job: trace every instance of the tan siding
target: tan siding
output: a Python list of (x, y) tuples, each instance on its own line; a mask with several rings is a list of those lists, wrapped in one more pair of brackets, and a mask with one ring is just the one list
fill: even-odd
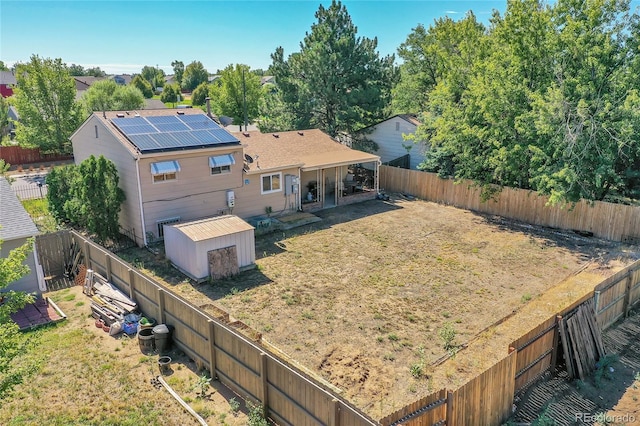
[[(298, 195), (285, 196), (284, 186), (285, 175), (289, 174), (298, 176), (298, 169), (293, 168), (282, 170), (282, 191), (269, 194), (261, 194), (261, 174), (255, 174), (245, 175), (244, 179), (249, 181), (249, 183), (236, 192), (236, 205), (232, 213), (244, 219), (253, 217), (266, 215), (266, 207), (271, 206), (273, 216), (296, 209), (295, 199)], [(304, 186), (301, 190), (305, 191)]]
[[(75, 162), (78, 164), (92, 155), (97, 156), (103, 155), (114, 163), (118, 171), (120, 187), (125, 191), (126, 199), (123, 204), (120, 216), (120, 225), (127, 230), (134, 230), (139, 244), (144, 234), (141, 224), (135, 160), (130, 151), (123, 146), (104, 125), (101, 121), (92, 116), (84, 126), (80, 128), (74, 136), (72, 142)], [(98, 128), (98, 138), (96, 138), (95, 129), (96, 124)]]
[[(203, 150), (197, 154), (176, 152), (172, 154), (166, 154), (140, 159), (140, 179), (143, 196), (143, 202), (146, 227), (145, 231), (157, 235), (157, 221), (173, 217), (180, 217), (182, 221), (186, 221), (218, 215), (224, 213), (229, 213), (226, 198), (227, 190), (233, 190), (237, 193), (242, 185), (242, 174), (243, 158), (240, 146), (233, 149)], [(154, 184), (151, 173), (151, 163), (174, 160), (179, 162), (181, 171), (177, 175), (177, 179)], [(216, 175), (211, 175), (209, 164), (209, 157), (230, 153), (234, 153), (236, 163), (231, 166), (231, 173)]]

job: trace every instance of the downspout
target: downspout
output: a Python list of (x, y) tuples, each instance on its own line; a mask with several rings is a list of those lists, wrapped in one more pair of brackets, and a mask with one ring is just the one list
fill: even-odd
[(143, 205), (142, 200), (141, 186), (139, 166), (139, 159), (141, 158), (137, 155), (135, 160), (136, 166), (136, 173), (137, 183), (139, 202), (140, 214), (142, 230), (143, 245), (146, 247), (147, 246), (146, 225), (144, 217)]

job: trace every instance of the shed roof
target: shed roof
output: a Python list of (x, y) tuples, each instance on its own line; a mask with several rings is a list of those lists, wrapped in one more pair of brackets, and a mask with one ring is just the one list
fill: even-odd
[(11, 189), (10, 185), (4, 177), (0, 177), (0, 240), (8, 241), (23, 238), (27, 238), (39, 234), (39, 232), (33, 221)]
[(219, 237), (238, 233), (255, 229), (254, 227), (237, 216), (233, 215), (225, 215), (215, 217), (171, 225), (171, 227), (178, 230), (193, 241), (201, 241)]

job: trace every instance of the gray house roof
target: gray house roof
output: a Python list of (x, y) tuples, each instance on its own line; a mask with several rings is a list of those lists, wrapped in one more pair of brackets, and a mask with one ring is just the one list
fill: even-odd
[(10, 185), (4, 177), (0, 177), (0, 240), (7, 241), (30, 237), (39, 234), (38, 229), (12, 190)]

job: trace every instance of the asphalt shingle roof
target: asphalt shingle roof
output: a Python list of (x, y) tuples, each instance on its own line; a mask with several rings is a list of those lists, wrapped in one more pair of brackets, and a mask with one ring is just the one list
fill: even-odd
[(11, 186), (4, 177), (0, 177), (0, 240), (7, 241), (30, 237), (40, 233), (29, 215), (24, 208), (21, 203), (11, 189)]

